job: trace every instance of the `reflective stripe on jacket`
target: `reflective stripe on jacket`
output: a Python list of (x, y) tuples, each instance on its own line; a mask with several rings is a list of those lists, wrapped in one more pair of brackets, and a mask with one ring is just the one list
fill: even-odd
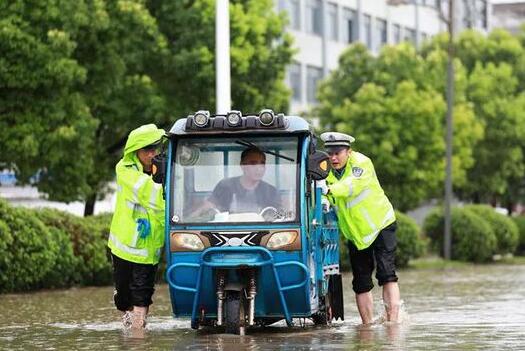
[(337, 213), (339, 229), (347, 239), (351, 240), (359, 250), (365, 249), (371, 245), (381, 230), (395, 221), (395, 214), (391, 204), (380, 185), (376, 175), (374, 167), (370, 159), (364, 155), (355, 151), (351, 151), (343, 176), (338, 181), (332, 170), (326, 180), (330, 190), (328, 197), (330, 201), (335, 208)]

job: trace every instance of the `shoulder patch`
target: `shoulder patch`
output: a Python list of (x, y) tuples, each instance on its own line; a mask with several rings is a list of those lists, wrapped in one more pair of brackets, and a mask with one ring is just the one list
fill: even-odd
[(364, 170), (362, 168), (358, 167), (352, 167), (352, 175), (355, 177), (360, 177), (363, 173)]

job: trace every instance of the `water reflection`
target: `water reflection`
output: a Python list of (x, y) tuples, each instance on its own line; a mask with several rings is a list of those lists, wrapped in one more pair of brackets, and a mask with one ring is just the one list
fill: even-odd
[(389, 322), (381, 324), (363, 325), (355, 326), (356, 334), (356, 342), (351, 349), (356, 350), (382, 350), (386, 349), (391, 350), (406, 350), (405, 339), (406, 331), (409, 327), (408, 323), (392, 323)]
[[(381, 323), (380, 317), (375, 324), (361, 327), (353, 296), (346, 296), (345, 314), (346, 320), (328, 328), (316, 327), (310, 324), (303, 328), (299, 325), (289, 328), (284, 322), (269, 327), (252, 330), (244, 337), (222, 334), (212, 330), (191, 330), (189, 320), (172, 318), (167, 288), (161, 285), (156, 293), (144, 339), (134, 339), (121, 328), (120, 315), (112, 305), (112, 291), (111, 287), (74, 289), (62, 291), (47, 291), (30, 294), (0, 295), (3, 316), (0, 320), (0, 350), (48, 349), (103, 350), (235, 350), (325, 350), (406, 350), (437, 349), (463, 350), (470, 349), (525, 349), (525, 310), (521, 307), (525, 292), (525, 266), (474, 266), (453, 270), (404, 271), (400, 273), (400, 285), (407, 313), (402, 323)], [(380, 289), (375, 288), (376, 311), (382, 311)], [(350, 277), (344, 277), (345, 291), (351, 292)]]

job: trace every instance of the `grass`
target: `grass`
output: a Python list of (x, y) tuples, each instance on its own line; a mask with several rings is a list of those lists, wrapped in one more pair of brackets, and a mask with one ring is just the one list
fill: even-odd
[(518, 265), (525, 265), (525, 256), (505, 256), (507, 257), (502, 257), (502, 258), (494, 262), (494, 263), (499, 264)]
[(473, 263), (459, 261), (447, 260), (437, 256), (428, 256), (420, 258), (413, 260), (411, 260), (407, 269), (421, 269), (425, 270), (432, 269), (442, 269), (459, 268), (469, 266)]
[[(443, 269), (460, 268), (475, 265), (475, 263), (450, 260), (446, 260), (440, 257), (436, 256), (428, 256), (409, 261), (409, 265), (406, 269), (420, 269), (424, 270), (435, 269)], [(521, 265), (525, 265), (525, 256), (505, 256), (491, 262), (485, 263), (482, 265), (491, 264)]]

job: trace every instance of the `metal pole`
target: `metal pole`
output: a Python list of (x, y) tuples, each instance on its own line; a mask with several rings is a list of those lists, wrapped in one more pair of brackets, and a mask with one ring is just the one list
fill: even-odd
[(322, 40), (322, 62), (323, 74), (323, 78), (326, 78), (328, 74), (327, 46), (327, 42), (328, 30), (326, 26), (328, 25), (328, 22), (326, 18), (327, 14), (327, 4), (326, 2), (322, 2), (321, 7), (321, 18)]
[(446, 128), (446, 169), (445, 192), (445, 196), (444, 217), (445, 221), (444, 226), (444, 255), (445, 259), (451, 259), (451, 205), (453, 192), (452, 181), (452, 156), (453, 152), (452, 148), (453, 132), (453, 117), (454, 95), (454, 69), (453, 65), (454, 53), (454, 0), (449, 0), (449, 11), (448, 30), (449, 34), (447, 72), (447, 105)]
[(216, 20), (215, 24), (216, 42), (216, 113), (225, 113), (231, 110), (231, 94), (230, 71), (230, 36), (229, 13), (229, 0), (216, 0)]
[(363, 34), (364, 32), (363, 27), (364, 23), (364, 19), (362, 7), (362, 0), (357, 0), (357, 23), (352, 26), (356, 29), (355, 38), (360, 42), (366, 44), (365, 38), (364, 38)]
[(415, 37), (416, 42), (414, 43), (416, 48), (420, 48), (421, 40), (420, 18), (420, 13), (419, 4), (418, 0), (413, 0), (415, 16), (415, 21), (416, 39)]

